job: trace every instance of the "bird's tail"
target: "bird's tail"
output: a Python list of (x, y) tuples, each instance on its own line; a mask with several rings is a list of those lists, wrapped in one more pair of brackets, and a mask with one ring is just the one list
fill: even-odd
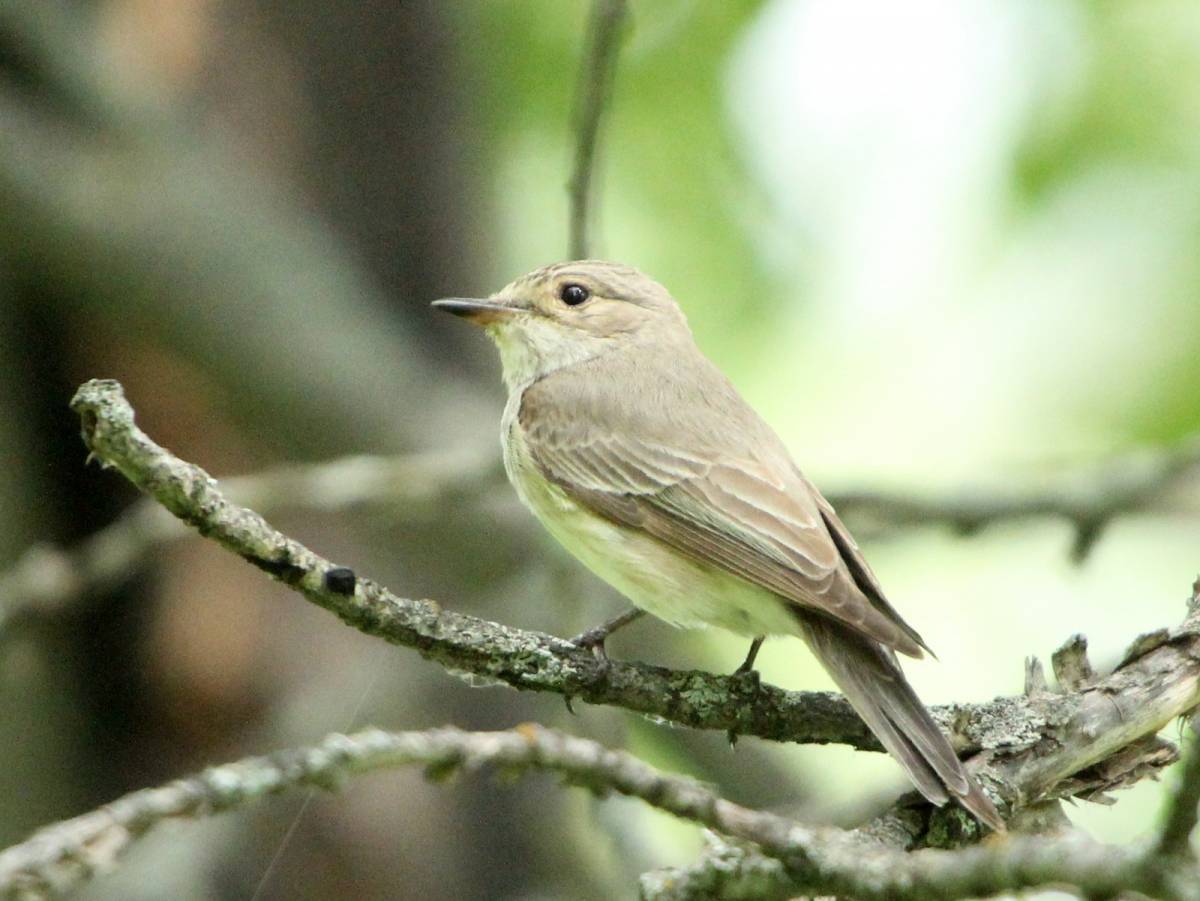
[(935, 805), (942, 805), (952, 797), (977, 818), (995, 831), (1005, 831), (1005, 825), (994, 805), (965, 770), (949, 742), (911, 687), (893, 656), (877, 643), (860, 636), (841, 624), (806, 616), (803, 625), (808, 644), (854, 708), (890, 754), (899, 761), (923, 796)]

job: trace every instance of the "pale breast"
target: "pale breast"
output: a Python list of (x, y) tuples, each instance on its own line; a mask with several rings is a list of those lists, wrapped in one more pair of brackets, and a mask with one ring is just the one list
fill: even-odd
[(689, 559), (642, 532), (615, 524), (576, 503), (564, 491), (544, 478), (529, 453), (518, 418), (519, 397), (505, 408), (502, 439), (506, 472), (520, 498), (558, 542), (597, 575), (639, 607), (674, 625), (690, 627), (714, 625), (742, 635), (800, 634), (798, 621), (789, 608), (793, 606), (776, 595), (717, 568)]

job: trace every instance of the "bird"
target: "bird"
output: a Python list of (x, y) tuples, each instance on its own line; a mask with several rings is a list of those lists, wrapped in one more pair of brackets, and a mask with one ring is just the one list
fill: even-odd
[[(741, 672), (749, 671), (766, 636), (795, 636), (803, 640), (886, 750), (899, 762), (921, 795), (936, 806), (954, 800), (995, 832), (1006, 828), (996, 807), (969, 773), (905, 677), (897, 655), (921, 658), (930, 647), (889, 602), (879, 581), (834, 508), (797, 466), (784, 443), (697, 346), (681, 307), (665, 287), (633, 267), (596, 259), (550, 264), (522, 276), (487, 298), (443, 298), (432, 305), (482, 327), (498, 347), (508, 397), (500, 423), (505, 470), (519, 497), (557, 541), (640, 610), (679, 627), (715, 626), (753, 640)], [(585, 633), (587, 642), (602, 647), (610, 627)]]

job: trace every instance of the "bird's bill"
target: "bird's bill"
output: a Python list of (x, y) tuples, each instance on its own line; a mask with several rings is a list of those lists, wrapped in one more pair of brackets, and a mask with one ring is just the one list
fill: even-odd
[(459, 316), (476, 325), (484, 326), (509, 318), (516, 312), (514, 308), (498, 301), (468, 298), (444, 298), (433, 302), (432, 307)]

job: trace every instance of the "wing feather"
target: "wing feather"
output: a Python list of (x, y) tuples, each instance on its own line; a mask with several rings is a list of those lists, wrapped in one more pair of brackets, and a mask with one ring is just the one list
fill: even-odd
[[(543, 475), (580, 503), (623, 526), (640, 529), (692, 559), (712, 564), (803, 607), (825, 614), (902, 653), (920, 657), (923, 643), (882, 598), (882, 593), (851, 540), (831, 535), (831, 522), (820, 505), (824, 501), (796, 470), (780, 475), (755, 462), (732, 459), (710, 460), (695, 452), (681, 451), (660, 440), (655, 442), (614, 435), (582, 435), (533, 429), (524, 433), (531, 456)], [(868, 580), (862, 588), (855, 577), (860, 570)]]

